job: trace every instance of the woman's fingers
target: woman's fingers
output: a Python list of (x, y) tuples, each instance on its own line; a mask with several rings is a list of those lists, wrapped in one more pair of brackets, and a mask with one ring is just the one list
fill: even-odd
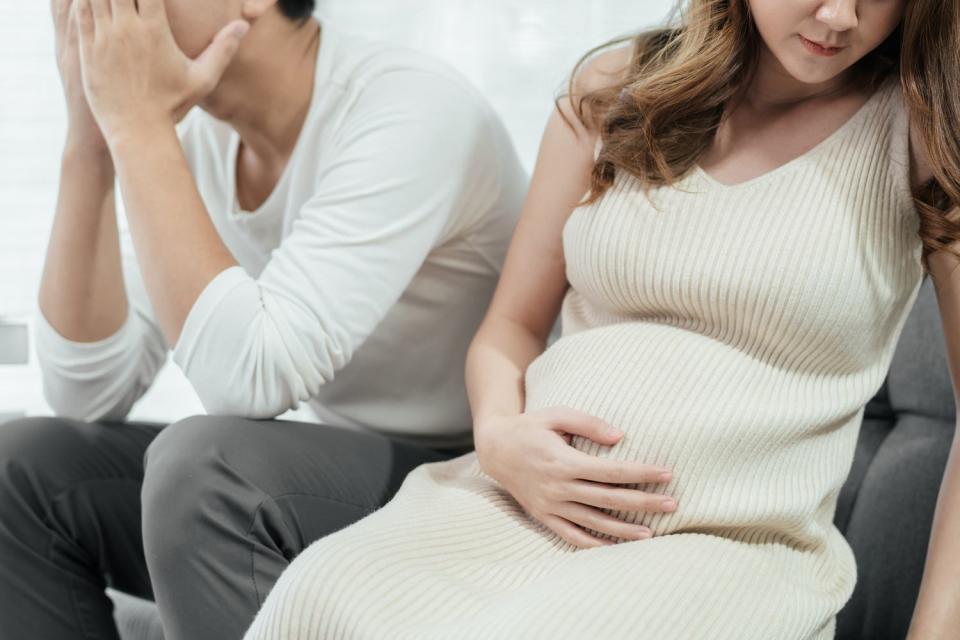
[(561, 505), (558, 515), (584, 528), (627, 540), (640, 540), (648, 538), (653, 534), (647, 526), (628, 523), (618, 519), (593, 507), (574, 502), (566, 502)]
[(613, 445), (623, 436), (623, 432), (615, 428), (602, 419), (568, 407), (559, 406), (548, 409), (548, 416), (553, 427), (566, 433), (578, 435), (599, 443), (607, 445)]
[(663, 474), (671, 474), (669, 468), (637, 461), (601, 458), (570, 448), (569, 465), (572, 476), (576, 478), (614, 484), (633, 484), (666, 482), (669, 478)]
[(542, 522), (567, 542), (576, 546), (583, 548), (589, 548), (616, 544), (612, 541), (599, 538), (588, 533), (581, 528), (561, 517), (554, 515), (547, 515), (542, 518)]
[(576, 480), (569, 484), (567, 492), (570, 500), (600, 508), (615, 511), (638, 512), (669, 512), (675, 510), (677, 501), (666, 495), (641, 491), (636, 489), (614, 486), (604, 483), (582, 480)]

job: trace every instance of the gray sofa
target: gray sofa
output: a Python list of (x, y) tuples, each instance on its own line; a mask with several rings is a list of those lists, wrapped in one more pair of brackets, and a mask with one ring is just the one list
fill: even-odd
[(901, 336), (885, 382), (866, 408), (854, 462), (840, 497), (834, 521), (850, 543), (857, 557), (858, 581), (851, 599), (838, 616), (837, 640), (904, 640), (920, 585), (938, 491), (952, 443), (956, 420), (954, 394), (947, 362), (946, 348), (932, 281), (926, 278)]
[[(852, 597), (838, 616), (837, 640), (902, 640), (906, 634), (920, 584), (936, 498), (952, 440), (955, 421), (954, 397), (947, 365), (944, 340), (932, 281), (926, 279), (902, 334), (887, 377), (881, 389), (867, 405), (853, 465), (840, 497), (834, 520), (855, 551), (859, 577)], [(124, 640), (161, 640), (162, 634), (153, 603), (108, 591), (116, 602), (115, 615)]]

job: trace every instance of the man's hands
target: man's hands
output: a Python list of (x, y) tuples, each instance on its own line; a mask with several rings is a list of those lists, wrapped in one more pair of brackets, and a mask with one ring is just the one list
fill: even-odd
[[(171, 126), (183, 118), (190, 109), (214, 89), (238, 49), (241, 40), (250, 27), (246, 21), (236, 20), (224, 26), (204, 52), (195, 61), (188, 58), (179, 48), (171, 32), (163, 0), (82, 0), (73, 0), (79, 35), (79, 47), (84, 89), (92, 111), (108, 144), (130, 132), (157, 124)], [(54, 0), (54, 4), (69, 4), (72, 0)]]
[(106, 142), (94, 117), (90, 110), (83, 88), (79, 51), (79, 42), (74, 0), (51, 0), (51, 11), (54, 24), (56, 57), (66, 102), (68, 117), (67, 145), (73, 149), (108, 157)]
[(250, 23), (236, 19), (222, 28), (199, 58), (191, 59), (178, 47), (168, 21), (163, 0), (50, 0), (56, 35), (57, 58), (70, 114), (70, 126), (60, 182), (60, 194), (41, 289), (41, 306), (64, 336), (79, 341), (95, 341), (115, 333), (128, 313), (116, 225), (114, 184), (118, 180), (144, 282), (168, 344), (176, 344), (187, 315), (202, 291), (217, 275), (237, 263), (213, 225), (188, 164), (174, 125), (196, 104), (205, 98), (219, 83)]
[(477, 429), (476, 452), (482, 469), (506, 488), (527, 512), (567, 541), (580, 547), (591, 547), (613, 544), (610, 540), (599, 538), (585, 531), (583, 527), (628, 540), (642, 539), (652, 534), (647, 527), (628, 523), (606, 513), (600, 509), (630, 511), (673, 511), (675, 507), (663, 506), (666, 496), (615, 485), (669, 482), (669, 469), (633, 461), (618, 461), (591, 456), (570, 446), (571, 435), (580, 435), (604, 445), (614, 445), (623, 437), (623, 432), (611, 432), (603, 420), (566, 407), (552, 407), (514, 416), (491, 418)]

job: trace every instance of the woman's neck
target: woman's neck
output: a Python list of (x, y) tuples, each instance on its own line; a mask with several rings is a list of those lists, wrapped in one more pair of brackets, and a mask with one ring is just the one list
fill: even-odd
[(762, 44), (758, 61), (751, 78), (741, 93), (740, 100), (745, 101), (754, 111), (776, 111), (790, 108), (810, 99), (830, 97), (843, 94), (856, 87), (850, 82), (851, 68), (822, 83), (805, 83), (796, 79), (787, 71), (766, 46)]

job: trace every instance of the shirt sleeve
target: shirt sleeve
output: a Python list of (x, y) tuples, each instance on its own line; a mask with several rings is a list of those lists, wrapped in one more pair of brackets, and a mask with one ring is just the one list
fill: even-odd
[(208, 412), (260, 418), (274, 417), (310, 398), (344, 366), (402, 294), (435, 245), (441, 241), (455, 211), (468, 204), (479, 166), (489, 173), (496, 161), (489, 151), (490, 125), (488, 113), (465, 87), (445, 77), (410, 70), (384, 74), (368, 82), (345, 117), (325, 154), (332, 158), (321, 166), (312, 191), (285, 237), (257, 279), (237, 265), (218, 274), (201, 293), (187, 317), (173, 355)]
[(45, 400), (56, 414), (88, 421), (124, 419), (134, 404), (151, 385), (166, 358), (168, 347), (157, 322), (144, 287), (128, 231), (124, 228), (121, 232), (122, 267), (128, 303), (128, 314), (122, 326), (112, 335), (97, 342), (76, 342), (67, 339), (53, 328), (39, 309), (35, 309), (34, 328), (37, 354)]

